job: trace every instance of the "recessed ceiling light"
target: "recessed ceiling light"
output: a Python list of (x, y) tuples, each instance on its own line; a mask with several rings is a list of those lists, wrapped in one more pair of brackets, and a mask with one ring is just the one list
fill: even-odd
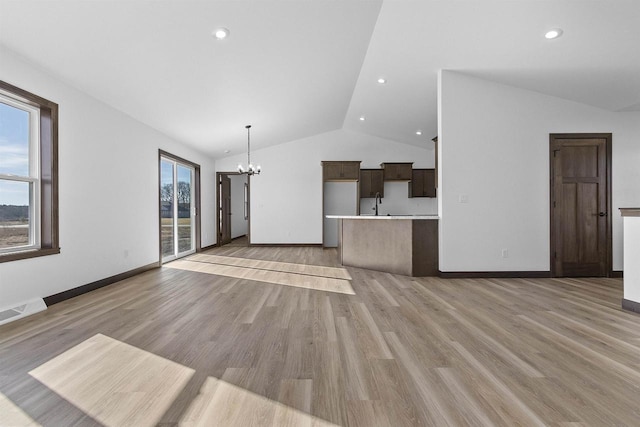
[(384, 84), (386, 83), (386, 79), (381, 77), (382, 78), (378, 78), (377, 82), (380, 84)]
[(223, 152), (228, 154), (229, 152), (230, 154), (230, 149), (229, 151), (228, 149)]
[(229, 33), (229, 30), (225, 28), (219, 28), (214, 31), (213, 34), (218, 40), (222, 40), (228, 37)]
[(556, 28), (558, 29), (553, 29), (546, 32), (545, 34), (545, 38), (548, 39), (554, 39), (560, 37), (563, 33), (562, 29)]
[(359, 119), (361, 121), (365, 121), (365, 117), (364, 116), (360, 116)]
[(417, 136), (418, 135), (422, 135), (422, 131), (419, 130), (415, 132)]

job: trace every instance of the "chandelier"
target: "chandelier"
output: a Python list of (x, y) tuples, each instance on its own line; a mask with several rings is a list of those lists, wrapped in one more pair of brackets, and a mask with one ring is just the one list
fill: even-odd
[(255, 175), (260, 174), (261, 170), (260, 164), (254, 167), (250, 159), (250, 131), (251, 125), (246, 125), (245, 127), (247, 130), (247, 139), (248, 143), (247, 158), (248, 159), (247, 163), (248, 165), (246, 169), (242, 164), (238, 164), (238, 171), (240, 174)]

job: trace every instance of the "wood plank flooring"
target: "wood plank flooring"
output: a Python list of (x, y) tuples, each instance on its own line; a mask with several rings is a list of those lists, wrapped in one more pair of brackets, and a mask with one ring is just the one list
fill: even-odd
[[(216, 275), (216, 269), (180, 269), (167, 266), (52, 306), (39, 314), (0, 327), (0, 425), (83, 426), (157, 425), (164, 426), (466, 426), (640, 426), (640, 315), (620, 310), (623, 282), (619, 279), (458, 279), (414, 278), (339, 266), (335, 250), (306, 247), (234, 247), (218, 248), (179, 262), (233, 267), (233, 276)], [(354, 293), (281, 284), (255, 279), (256, 271), (349, 281)]]

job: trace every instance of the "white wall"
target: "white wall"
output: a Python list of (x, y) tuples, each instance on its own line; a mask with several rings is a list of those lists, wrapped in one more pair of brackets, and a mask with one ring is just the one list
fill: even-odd
[(231, 238), (233, 239), (247, 234), (248, 228), (248, 222), (245, 218), (244, 213), (244, 186), (247, 181), (247, 175), (229, 175), (231, 186)]
[(0, 264), (0, 308), (36, 298), (48, 296), (156, 262), (159, 258), (158, 214), (158, 148), (201, 165), (202, 199), (202, 247), (215, 243), (215, 178), (214, 161), (173, 141), (166, 136), (58, 80), (26, 62), (10, 51), (0, 47), (1, 79), (59, 104), (59, 210), (60, 254)]
[[(262, 173), (251, 178), (251, 243), (283, 243), (322, 244), (322, 175), (321, 160), (361, 160), (361, 168), (378, 168), (381, 162), (414, 162), (414, 168), (430, 168), (434, 166), (433, 143), (426, 138), (425, 148), (413, 146), (345, 130), (338, 130), (251, 152), (252, 160), (262, 166)], [(218, 160), (215, 167), (221, 171), (234, 171), (239, 162), (246, 162), (246, 152), (238, 155)], [(435, 213), (435, 202), (415, 199), (410, 199), (415, 203), (420, 203), (426, 213)], [(258, 140), (260, 134), (257, 128), (252, 131), (252, 139)]]
[[(613, 149), (612, 203), (613, 233), (613, 270), (622, 270), (622, 222), (618, 208), (640, 205), (640, 113), (615, 113), (541, 94), (470, 77), (457, 72), (441, 71), (439, 81), (439, 133), (441, 226), (440, 233), (440, 271), (548, 271), (550, 246), (549, 203), (549, 133), (612, 133)], [(508, 259), (501, 256), (501, 249), (508, 249)], [(460, 196), (467, 196), (469, 203), (460, 203)]]

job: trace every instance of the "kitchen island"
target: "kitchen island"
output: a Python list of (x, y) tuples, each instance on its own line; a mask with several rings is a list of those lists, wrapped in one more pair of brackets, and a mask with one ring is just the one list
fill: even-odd
[(438, 215), (382, 215), (378, 216), (370, 215), (353, 216), (339, 215), (327, 215), (327, 218), (334, 218), (339, 220), (338, 237), (338, 247), (339, 257), (342, 265), (417, 277), (438, 276)]

